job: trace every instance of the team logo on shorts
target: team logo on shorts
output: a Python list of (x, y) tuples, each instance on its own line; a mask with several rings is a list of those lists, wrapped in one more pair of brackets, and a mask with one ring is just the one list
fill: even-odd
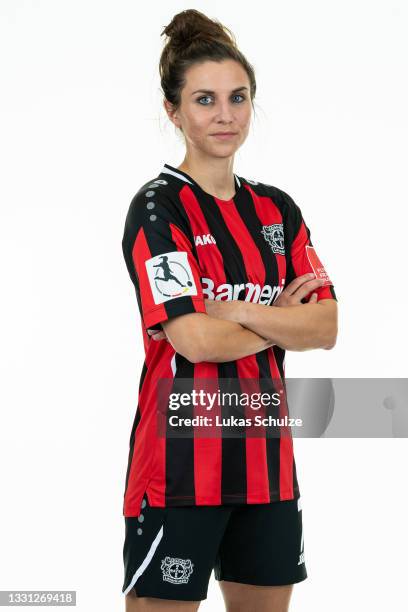
[(285, 254), (284, 239), (283, 224), (273, 224), (271, 225), (263, 225), (261, 231), (265, 239), (270, 245), (273, 252), (283, 255)]
[(191, 574), (193, 570), (193, 565), (190, 559), (171, 558), (167, 556), (162, 560), (161, 567), (163, 574), (163, 580), (170, 582), (174, 584), (178, 584), (187, 583)]
[(146, 260), (145, 264), (152, 293), (155, 304), (160, 304), (174, 298), (192, 295), (197, 295), (197, 289), (195, 284), (191, 267), (188, 261), (187, 252), (179, 251), (172, 251)]

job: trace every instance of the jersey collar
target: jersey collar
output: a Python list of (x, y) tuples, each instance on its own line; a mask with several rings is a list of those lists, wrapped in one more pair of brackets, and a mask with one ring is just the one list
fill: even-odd
[[(174, 176), (179, 179), (195, 186), (199, 188), (202, 192), (206, 193), (194, 179), (186, 173), (166, 163), (165, 163), (161, 171), (161, 174), (169, 174)], [(237, 195), (238, 191), (241, 187), (242, 183), (238, 176), (234, 174), (235, 183), (236, 187), (236, 193), (234, 197)], [(211, 195), (210, 193), (206, 195)], [(224, 201), (229, 201), (228, 199)]]

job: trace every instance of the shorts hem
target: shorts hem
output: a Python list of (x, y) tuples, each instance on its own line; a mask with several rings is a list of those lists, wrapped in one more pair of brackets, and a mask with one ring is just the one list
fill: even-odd
[(217, 581), (223, 580), (245, 584), (257, 586), (284, 586), (294, 584), (301, 582), (308, 578), (307, 574), (301, 577), (296, 577), (296, 578), (277, 581), (268, 581), (268, 584), (264, 581), (260, 582), (259, 580), (246, 578), (233, 577), (222, 574), (220, 577), (214, 576)]
[[(135, 592), (138, 598), (149, 597), (166, 600), (178, 601), (202, 601), (208, 598), (208, 593), (200, 597), (194, 598), (196, 597), (182, 597), (181, 594), (178, 596), (168, 596), (161, 594), (159, 595), (150, 589), (143, 589), (138, 588)], [(122, 595), (124, 592), (122, 589)]]

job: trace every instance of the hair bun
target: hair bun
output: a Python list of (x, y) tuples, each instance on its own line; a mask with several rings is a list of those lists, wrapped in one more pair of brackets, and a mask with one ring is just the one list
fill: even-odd
[(227, 34), (226, 29), (220, 23), (215, 20), (210, 19), (205, 15), (195, 9), (187, 9), (175, 15), (169, 25), (164, 28), (162, 35), (164, 34), (170, 39), (168, 44), (175, 48), (185, 48), (189, 46), (194, 42), (199, 40), (205, 42), (227, 42), (234, 45), (233, 39)]
[(193, 41), (201, 39), (202, 41), (209, 38), (202, 31), (198, 30), (190, 24), (183, 25), (182, 23), (180, 28), (172, 33), (170, 39), (170, 44), (175, 47), (186, 47), (190, 45)]

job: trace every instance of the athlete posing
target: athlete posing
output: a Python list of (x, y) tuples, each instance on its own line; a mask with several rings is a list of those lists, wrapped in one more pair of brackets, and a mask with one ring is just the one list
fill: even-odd
[[(165, 163), (160, 173), (141, 187), (130, 204), (123, 237), (123, 254), (134, 286), (141, 315), (146, 356), (141, 375), (137, 410), (131, 434), (123, 509), (126, 531), (124, 549), (126, 610), (195, 611), (206, 596), (212, 570), (222, 590), (228, 612), (287, 612), (293, 586), (306, 578), (301, 503), (291, 435), (272, 436), (270, 426), (225, 428), (185, 425), (178, 433), (167, 418), (175, 407), (160, 400), (160, 382), (170, 381), (171, 393), (196, 391), (201, 379), (212, 382), (212, 390), (228, 391), (230, 383), (238, 383), (241, 389), (275, 390), (282, 401), (263, 410), (262, 416), (283, 417), (287, 412), (284, 389), (284, 350), (332, 349), (337, 337), (337, 302), (334, 288), (317, 255), (299, 207), (287, 193), (271, 185), (239, 176), (233, 173), (234, 155), (247, 138), (256, 88), (254, 70), (237, 47), (228, 29), (194, 9), (177, 14), (163, 32), (168, 38), (159, 62), (166, 114), (183, 135), (186, 147), (185, 158), (178, 168)], [(251, 416), (251, 406), (235, 410), (216, 402), (205, 414), (208, 423)], [(187, 423), (204, 414), (191, 402), (179, 406), (177, 414)]]

